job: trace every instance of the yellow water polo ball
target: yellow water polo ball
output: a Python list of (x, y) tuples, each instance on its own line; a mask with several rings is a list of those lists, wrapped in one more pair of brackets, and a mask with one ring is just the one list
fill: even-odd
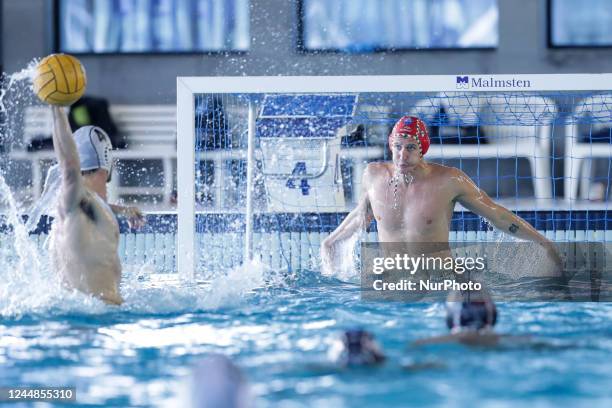
[(33, 80), (33, 88), (35, 93), (42, 102), (48, 103), (54, 105), (67, 106), (77, 101), (83, 94), (86, 88), (86, 78), (85, 69), (77, 58), (67, 54), (51, 54), (40, 61), (36, 67), (35, 74)]

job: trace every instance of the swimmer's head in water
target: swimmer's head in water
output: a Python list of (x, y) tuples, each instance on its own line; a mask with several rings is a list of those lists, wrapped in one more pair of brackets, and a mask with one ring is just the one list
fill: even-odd
[(73, 133), (79, 155), (81, 171), (84, 172), (94, 171), (102, 168), (108, 172), (108, 181), (110, 181), (112, 166), (112, 144), (110, 139), (106, 132), (100, 128), (95, 126), (83, 126)]
[(339, 359), (339, 363), (346, 366), (367, 365), (375, 364), (383, 362), (385, 357), (377, 344), (374, 340), (374, 336), (369, 332), (361, 329), (346, 330), (341, 337), (342, 347), (342, 352)]
[(413, 138), (417, 142), (421, 156), (424, 156), (428, 151), (430, 144), (430, 140), (427, 127), (425, 123), (420, 118), (412, 116), (402, 116), (396, 123), (389, 137), (389, 143), (391, 146), (391, 141), (393, 137)]
[(470, 330), (479, 330), (492, 327), (496, 324), (497, 316), (497, 311), (494, 303), (490, 300), (476, 300), (469, 301), (465, 300), (463, 301), (447, 301), (446, 306), (447, 313), (446, 320), (447, 326), (451, 331)]

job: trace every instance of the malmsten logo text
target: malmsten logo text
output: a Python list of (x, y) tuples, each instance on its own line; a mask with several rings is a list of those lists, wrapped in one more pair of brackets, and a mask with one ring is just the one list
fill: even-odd
[(489, 78), (481, 77), (456, 76), (456, 86), (458, 89), (481, 88), (529, 88), (532, 86), (530, 80), (526, 80), (513, 78), (509, 79), (496, 79), (493, 77), (487, 77)]

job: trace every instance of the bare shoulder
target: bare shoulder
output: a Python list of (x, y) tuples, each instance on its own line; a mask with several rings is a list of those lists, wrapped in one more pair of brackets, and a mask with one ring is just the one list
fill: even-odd
[(388, 163), (379, 161), (380, 162), (371, 162), (367, 164), (365, 171), (367, 173), (372, 174), (372, 175), (389, 171), (389, 165)]
[(390, 168), (388, 163), (382, 162), (370, 162), (366, 167), (363, 175), (364, 179), (369, 180), (373, 180), (381, 176), (387, 176), (390, 172)]
[(478, 190), (476, 186), (469, 176), (460, 169), (455, 167), (446, 166), (434, 163), (428, 163), (430, 170), (430, 182), (434, 183), (441, 188), (449, 192), (454, 197)]
[(437, 163), (427, 162), (427, 165), (431, 174), (435, 176), (450, 178), (465, 174), (463, 171), (455, 167), (447, 166)]
[(427, 165), (428, 165), (430, 177), (435, 178), (437, 182), (443, 183), (454, 184), (463, 182), (470, 179), (462, 170), (457, 168), (443, 165), (435, 163), (429, 163), (428, 161)]

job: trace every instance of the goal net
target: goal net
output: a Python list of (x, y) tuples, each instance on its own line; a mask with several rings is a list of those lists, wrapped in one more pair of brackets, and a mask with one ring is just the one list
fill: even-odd
[[(258, 259), (271, 267), (286, 270), (319, 269), (319, 243), (334, 230), (356, 203), (360, 195), (362, 173), (369, 162), (391, 160), (386, 140), (394, 123), (403, 115), (416, 115), (427, 123), (432, 144), (424, 159), (462, 169), (486, 194), (513, 211), (517, 211), (551, 239), (612, 239), (607, 231), (612, 149), (612, 93), (600, 89), (611, 89), (612, 75), (606, 74), (565, 75), (282, 77), (186, 77), (177, 79), (178, 157), (178, 272), (186, 276), (204, 275), (240, 265), (248, 258)], [(451, 223), (450, 240), (491, 240), (495, 233), (478, 217), (457, 205)], [(376, 224), (369, 226), (366, 238), (376, 239)], [(587, 222), (581, 227), (574, 222), (581, 217)]]

